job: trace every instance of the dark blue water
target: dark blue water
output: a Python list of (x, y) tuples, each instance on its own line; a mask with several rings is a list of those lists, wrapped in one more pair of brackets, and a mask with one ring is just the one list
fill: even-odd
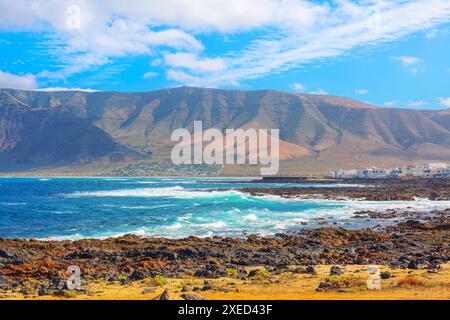
[[(209, 236), (216, 235), (239, 236), (251, 233), (266, 235), (296, 229), (317, 227), (325, 221), (351, 228), (357, 228), (375, 224), (377, 222), (352, 218), (353, 212), (366, 209), (406, 208), (411, 206), (417, 209), (430, 210), (435, 204), (422, 200), (412, 203), (396, 202), (338, 201), (317, 200), (285, 199), (273, 196), (255, 197), (233, 190), (221, 191), (211, 191), (218, 189), (229, 189), (255, 186), (250, 183), (235, 183), (229, 179), (157, 178), (54, 178), (47, 179), (28, 178), (0, 178), (0, 237), (7, 238), (74, 239), (91, 238), (103, 238), (131, 233), (144, 236), (161, 236), (175, 238), (193, 235), (198, 236)], [(258, 187), (287, 186), (282, 184), (257, 184)], [(438, 205), (448, 207), (448, 203), (443, 202)]]

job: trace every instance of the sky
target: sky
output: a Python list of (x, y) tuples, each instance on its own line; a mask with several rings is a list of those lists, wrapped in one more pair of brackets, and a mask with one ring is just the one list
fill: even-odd
[(380, 106), (417, 109), (450, 109), (450, 0), (354, 0), (163, 0), (0, 0), (0, 88), (36, 90), (137, 91), (145, 91), (185, 85), (191, 86), (249, 90), (274, 89), (292, 92), (344, 96)]

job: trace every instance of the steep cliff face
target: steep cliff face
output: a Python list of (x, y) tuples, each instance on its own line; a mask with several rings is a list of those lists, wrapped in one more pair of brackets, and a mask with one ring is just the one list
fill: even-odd
[(7, 107), (1, 107), (0, 112), (0, 171), (5, 171), (57, 166), (75, 164), (82, 164), (101, 159), (108, 162), (116, 162), (140, 157), (138, 153), (113, 141), (108, 134), (83, 119), (78, 118), (64, 110), (58, 109), (34, 109)]
[(201, 120), (205, 128), (280, 128), (282, 161), (313, 157), (332, 162), (336, 167), (356, 158), (372, 157), (396, 159), (440, 159), (450, 159), (450, 111), (426, 111), (380, 108), (350, 99), (330, 96), (293, 94), (271, 90), (253, 91), (224, 90), (182, 87), (141, 93), (95, 92), (37, 92), (0, 89), (0, 163), (28, 163), (31, 167), (38, 164), (51, 166), (63, 163), (85, 163), (100, 158), (118, 160), (122, 158), (132, 159), (150, 154), (166, 154), (171, 147), (170, 137), (173, 130), (180, 128), (192, 129), (194, 121)]

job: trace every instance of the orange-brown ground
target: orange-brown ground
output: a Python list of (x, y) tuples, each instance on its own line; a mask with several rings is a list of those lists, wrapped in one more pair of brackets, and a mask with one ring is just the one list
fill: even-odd
[[(450, 300), (450, 264), (445, 264), (440, 271), (431, 273), (425, 270), (409, 270), (399, 269), (393, 270), (382, 266), (381, 271), (391, 271), (392, 277), (381, 282), (381, 290), (368, 290), (365, 284), (367, 277), (367, 266), (358, 266), (354, 265), (342, 267), (345, 271), (343, 275), (332, 277), (332, 281), (338, 281), (342, 284), (347, 283), (346, 292), (338, 292), (338, 290), (328, 290), (324, 292), (315, 292), (319, 284), (329, 277), (330, 266), (316, 266), (317, 275), (286, 273), (264, 279), (238, 280), (228, 277), (206, 280), (208, 284), (216, 289), (189, 293), (211, 300), (324, 300), (350, 300), (354, 299), (371, 300), (391, 300), (395, 299), (404, 300)], [(204, 286), (205, 280), (192, 277), (187, 277), (183, 279), (167, 279), (167, 283), (161, 286), (152, 286), (145, 280), (123, 285), (119, 283), (107, 283), (105, 280), (82, 284), (90, 293), (66, 297), (58, 297), (50, 296), (38, 297), (36, 293), (26, 297), (19, 293), (13, 292), (2, 294), (1, 299), (18, 299), (61, 300), (73, 299), (86, 300), (150, 300), (161, 294), (165, 289), (169, 289), (171, 298), (176, 300), (181, 299), (181, 289), (184, 285), (190, 288)], [(146, 289), (154, 289), (153, 293), (141, 293)], [(229, 292), (221, 292), (220, 288)]]

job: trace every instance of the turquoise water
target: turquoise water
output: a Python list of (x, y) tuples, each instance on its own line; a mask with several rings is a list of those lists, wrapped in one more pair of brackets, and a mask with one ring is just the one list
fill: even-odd
[[(53, 240), (114, 237), (130, 233), (143, 236), (160, 236), (174, 238), (192, 236), (211, 236), (216, 235), (237, 237), (252, 234), (270, 235), (281, 232), (323, 226), (323, 222), (349, 228), (360, 228), (375, 225), (381, 221), (352, 218), (353, 212), (361, 210), (383, 210), (389, 208), (404, 210), (430, 210), (437, 206), (450, 207), (448, 201), (437, 204), (426, 200), (418, 200), (414, 202), (375, 202), (347, 200), (343, 201), (288, 199), (272, 196), (255, 197), (232, 189), (254, 186), (254, 184), (231, 179), (155, 178), (2, 178), (0, 182), (0, 238), (35, 238)], [(256, 187), (292, 187), (305, 185), (259, 184)], [(307, 185), (311, 187), (321, 187), (321, 185)], [(215, 189), (230, 189), (223, 192)]]

